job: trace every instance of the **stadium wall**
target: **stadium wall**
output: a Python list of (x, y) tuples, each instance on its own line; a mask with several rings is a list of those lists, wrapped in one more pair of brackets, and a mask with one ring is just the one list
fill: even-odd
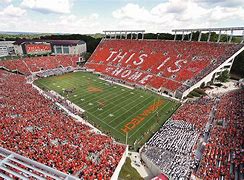
[[(56, 54), (67, 54), (76, 55), (80, 55), (82, 53), (87, 51), (86, 44), (79, 44), (75, 46), (64, 45), (58, 46), (60, 45), (53, 45), (53, 53)], [(69, 52), (70, 53), (67, 53), (63, 50), (66, 48), (68, 48)], [(60, 52), (56, 49), (60, 48), (61, 50), (61, 52)]]
[(14, 48), (17, 55), (22, 55), (23, 53), (23, 47), (20, 45), (14, 45)]
[[(242, 48), (229, 58), (217, 68), (213, 71), (198, 82), (182, 93), (182, 95), (181, 100), (184, 96), (185, 97), (193, 90), (199, 87), (204, 83), (206, 84), (213, 80), (217, 78), (220, 75), (216, 75), (220, 72), (224, 72), (222, 71), (227, 70), (230, 72), (230, 70), (234, 61), (235, 57), (239, 55), (243, 50), (244, 52), (244, 47), (242, 47)], [(228, 66), (228, 68), (225, 68), (225, 66)], [(179, 95), (177, 96), (181, 96), (177, 93), (175, 93)], [(214, 76), (214, 79), (213, 78)]]
[(121, 159), (114, 172), (111, 178), (111, 180), (117, 180), (119, 176), (119, 174), (126, 160), (126, 158), (128, 154), (128, 147), (127, 145), (125, 152), (123, 154)]
[(148, 168), (149, 170), (150, 168), (151, 173), (155, 176), (160, 175), (158, 174), (165, 173), (161, 171), (160, 168), (153, 163), (146, 157), (144, 153), (141, 153), (141, 157), (144, 162)]

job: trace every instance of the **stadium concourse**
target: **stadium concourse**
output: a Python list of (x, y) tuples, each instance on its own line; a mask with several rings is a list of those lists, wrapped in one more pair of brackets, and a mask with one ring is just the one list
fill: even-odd
[[(24, 156), (64, 172), (73, 174), (82, 179), (109, 179), (116, 168), (125, 150), (125, 145), (118, 144), (110, 137), (95, 133), (86, 125), (76, 121), (72, 118), (58, 109), (53, 102), (40, 95), (31, 85), (26, 83), (30, 76), (39, 73), (42, 77), (68, 72), (72, 69), (81, 69), (77, 66), (78, 56), (46, 56), (12, 60), (0, 61), (0, 67), (5, 70), (0, 70), (0, 106), (1, 112), (0, 116), (1, 136), (0, 146)], [(191, 178), (212, 179), (243, 179), (243, 128), (244, 91), (240, 89), (214, 98), (206, 97), (185, 102), (179, 109), (144, 146), (140, 151), (141, 157), (145, 164), (149, 167), (154, 175), (164, 174), (171, 179), (187, 179)], [(177, 97), (177, 92), (182, 92), (199, 82), (236, 53), (243, 49), (243, 45), (233, 44), (198, 42), (143, 40), (113, 40), (102, 40), (97, 48), (83, 68), (84, 71), (93, 71), (108, 79), (136, 87), (151, 88), (160, 93), (165, 93), (171, 96)], [(15, 178), (15, 176), (1, 169), (0, 174)], [(7, 71), (20, 72), (22, 75)]]

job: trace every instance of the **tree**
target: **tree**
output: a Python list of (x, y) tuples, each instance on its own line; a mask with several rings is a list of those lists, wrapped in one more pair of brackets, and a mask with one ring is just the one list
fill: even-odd
[(90, 58), (91, 54), (90, 52), (83, 52), (81, 55), (81, 56), (85, 62)]
[(204, 88), (205, 86), (205, 82), (203, 82), (200, 86), (200, 88)]
[(231, 74), (233, 74), (239, 76), (240, 78), (244, 78), (244, 51), (238, 55), (235, 59), (232, 66), (231, 70)]
[(229, 78), (229, 71), (228, 70), (224, 70), (217, 79), (222, 82), (227, 82)]

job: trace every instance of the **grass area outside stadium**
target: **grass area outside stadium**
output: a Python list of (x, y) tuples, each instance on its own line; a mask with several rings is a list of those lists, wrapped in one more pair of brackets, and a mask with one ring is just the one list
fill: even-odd
[(37, 85), (41, 88), (47, 90), (53, 90), (72, 102), (79, 106), (86, 111), (84, 115), (86, 120), (105, 133), (120, 142), (125, 143), (127, 138), (129, 145), (136, 149), (142, 146), (161, 126), (176, 110), (180, 105), (180, 103), (145, 90), (139, 89), (132, 89), (109, 83), (98, 78), (100, 77), (91, 73), (83, 72), (75, 72), (57, 76), (55, 76), (39, 79), (33, 83)]

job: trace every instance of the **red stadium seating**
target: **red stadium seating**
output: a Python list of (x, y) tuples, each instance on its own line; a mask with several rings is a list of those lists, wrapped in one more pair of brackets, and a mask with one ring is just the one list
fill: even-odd
[[(93, 69), (106, 75), (128, 82), (141, 85), (146, 85), (151, 86), (157, 89), (163, 88), (172, 92), (184, 86), (186, 82), (194, 82), (200, 78), (204, 77), (209, 73), (208, 69), (212, 70), (229, 58), (233, 53), (239, 49), (242, 45), (228, 44), (222, 44), (202, 42), (173, 41), (145, 40), (113, 40), (103, 40), (99, 45), (88, 61), (85, 66), (89, 69)], [(204, 73), (199, 73), (203, 71)]]
[[(172, 130), (173, 124), (179, 124), (183, 125), (182, 121), (192, 125), (196, 131), (187, 138), (191, 138), (198, 134), (198, 142), (192, 147), (191, 152), (192, 152), (191, 157), (195, 159), (197, 164), (199, 163), (198, 167), (193, 166), (188, 171), (192, 171), (194, 175), (198, 177), (193, 179), (204, 179), (208, 180), (217, 179), (243, 179), (243, 149), (244, 139), (243, 134), (244, 130), (244, 126), (243, 122), (244, 118), (244, 90), (237, 90), (225, 94), (217, 98), (203, 98), (183, 104), (171, 118), (171, 120), (163, 126), (149, 142), (145, 145), (143, 152), (145, 152), (150, 161), (157, 164), (160, 169), (172, 176), (172, 171), (176, 166), (176, 170), (179, 166), (182, 170), (174, 171), (173, 175), (177, 175), (178, 178), (171, 178), (174, 179), (179, 179), (181, 172), (184, 172), (184, 165), (188, 164), (183, 160), (174, 161), (172, 157), (168, 159), (164, 152), (166, 148), (173, 146), (174, 152), (172, 153), (180, 153), (182, 147), (187, 146), (187, 140), (184, 140), (184, 145), (174, 144), (174, 141), (179, 142), (175, 136), (179, 135), (177, 131), (183, 127), (178, 126), (173, 132)], [(179, 140), (182, 140), (190, 130), (188, 130), (181, 135)], [(166, 132), (163, 128), (166, 128), (170, 124), (169, 131), (173, 133)], [(162, 157), (159, 153), (156, 157), (155, 152), (160, 152), (164, 153)], [(161, 139), (167, 139), (167, 135), (170, 141), (164, 141)], [(172, 164), (171, 169), (167, 168), (167, 166)], [(184, 156), (179, 156), (183, 159), (184, 159)], [(154, 151), (153, 147), (158, 151)], [(190, 180), (190, 177), (185, 178)]]
[(206, 146), (200, 166), (196, 174), (199, 178), (204, 179), (222, 179), (220, 178), (229, 179), (243, 179), (243, 162), (243, 151), (244, 137), (243, 139), (244, 125), (243, 123), (244, 117), (243, 111), (244, 107), (244, 91), (242, 90), (231, 92), (222, 96), (219, 103), (217, 107), (215, 118), (211, 132), (209, 141)]
[(33, 89), (31, 84), (26, 84), (25, 76), (13, 74), (2, 70), (0, 70), (0, 126), (1, 130), (0, 137), (0, 146), (42, 163), (57, 169), (66, 173), (77, 173), (85, 179), (109, 179), (118, 164), (125, 149), (125, 146), (114, 143), (110, 137), (94, 133), (88, 126), (76, 121), (67, 115), (61, 112), (51, 101), (46, 99), (34, 89)]
[(192, 124), (199, 130), (200, 130), (203, 132), (208, 121), (210, 116), (210, 113), (212, 109), (214, 102), (212, 99), (206, 98), (201, 98), (200, 100), (186, 103), (182, 106), (179, 109), (172, 117), (173, 120), (182, 120)]
[(41, 70), (44, 70), (53, 69), (61, 66), (66, 67), (71, 66), (75, 67), (78, 60), (78, 56), (58, 55), (59, 56), (52, 56), (34, 57), (26, 58), (14, 60), (0, 61), (0, 66), (2, 66), (10, 70), (17, 70), (22, 73), (28, 75), (32, 73), (33, 72), (37, 72)]

